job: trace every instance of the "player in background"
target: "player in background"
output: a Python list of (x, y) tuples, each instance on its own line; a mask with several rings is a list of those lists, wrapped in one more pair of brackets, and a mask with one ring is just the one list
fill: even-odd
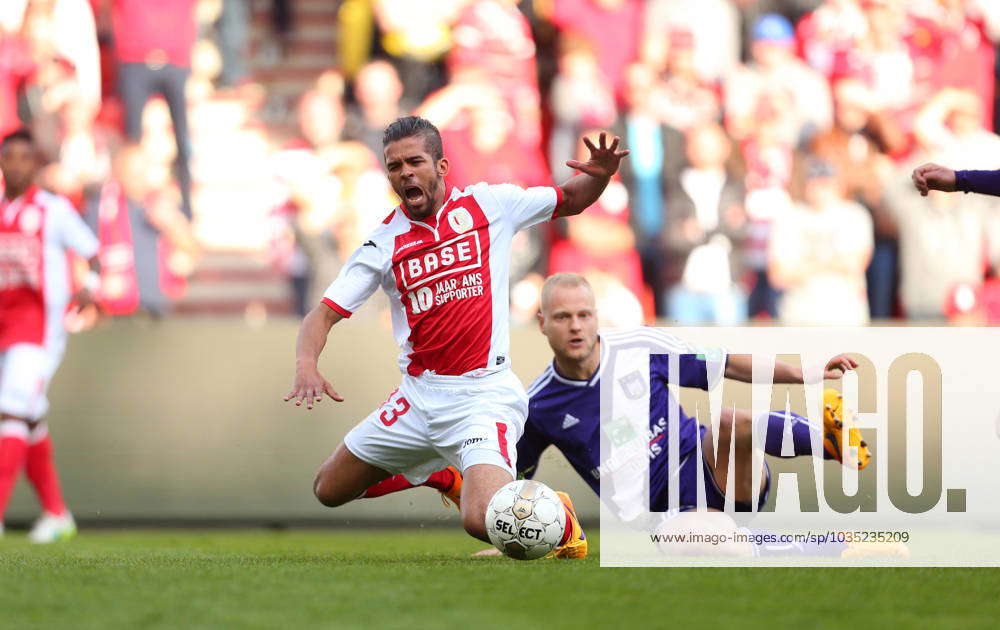
[(19, 130), (5, 137), (0, 145), (0, 167), (4, 180), (3, 198), (0, 202), (0, 528), (14, 486), (21, 470), (25, 469), (42, 505), (42, 514), (28, 535), (33, 542), (46, 543), (70, 537), (76, 532), (74, 520), (64, 503), (53, 459), (52, 444), (44, 418), (49, 404), (45, 393), (64, 353), (67, 335), (63, 322), (72, 296), (66, 249), (90, 261), (91, 269), (75, 299), (80, 309), (93, 304), (100, 279), (97, 274), (98, 240), (65, 198), (40, 190), (33, 184), (40, 164), (38, 150), (29, 132)]
[[(385, 167), (391, 184), (401, 202), (351, 256), (318, 305), (303, 320), (297, 341), (294, 385), (284, 399), (311, 409), (325, 395), (338, 402), (344, 399), (320, 373), (316, 364), (332, 326), (350, 316), (379, 286), (389, 296), (394, 336), (402, 351), (398, 359), (403, 381), (379, 407), (350, 431), (317, 473), (313, 491), (322, 504), (335, 507), (360, 497), (381, 482), (400, 474), (407, 487), (425, 484), (454, 492), (458, 475), (445, 467), (450, 464), (462, 475), (459, 509), (466, 532), (486, 542), (485, 509), (498, 488), (515, 479), (517, 446), (528, 410), (524, 388), (509, 368), (509, 265), (511, 240), (516, 232), (552, 218), (577, 215), (597, 200), (629, 151), (618, 151), (619, 139), (583, 140), (591, 153), (587, 162), (569, 160), (566, 164), (580, 173), (560, 186), (523, 189), (512, 185), (477, 183), (460, 190), (445, 179), (450, 169), (437, 128), (421, 117), (403, 117), (388, 125), (383, 137)], [(567, 496), (562, 495), (568, 518), (559, 553), (568, 556), (585, 556), (587, 543)]]
[(930, 163), (916, 168), (911, 175), (914, 184), (922, 196), (927, 196), (930, 190), (936, 190), (946, 192), (978, 193), (995, 196), (1000, 196), (1000, 170), (989, 171), (981, 170), (961, 170), (957, 171), (936, 164)]
[[(796, 413), (771, 411), (754, 421), (749, 411), (726, 407), (722, 408), (717, 455), (711, 428), (702, 426), (678, 406), (679, 434), (668, 434), (669, 408), (675, 404), (668, 383), (708, 390), (724, 377), (750, 383), (752, 378), (752, 364), (749, 355), (728, 355), (721, 350), (703, 351), (672, 335), (653, 328), (598, 332), (598, 319), (593, 292), (584, 276), (563, 273), (550, 276), (543, 285), (538, 323), (555, 355), (552, 364), (527, 388), (531, 400), (524, 434), (518, 444), (517, 468), (520, 475), (533, 477), (542, 452), (552, 444), (562, 452), (576, 472), (599, 494), (601, 461), (600, 384), (602, 364), (609, 352), (635, 347), (649, 348), (649, 404), (650, 510), (660, 512), (668, 511), (668, 440), (678, 440), (679, 507), (683, 511), (699, 508), (697, 468), (702, 466), (706, 507), (712, 511), (724, 511), (730, 455), (746, 467), (735, 467), (734, 500), (736, 511), (751, 511), (755, 501), (759, 508), (766, 502), (771, 478), (765, 461), (759, 487), (753, 487), (751, 469), (752, 430), (761, 432), (765, 453), (777, 457), (812, 456), (812, 434), (820, 432), (824, 459), (835, 459), (860, 470), (870, 462), (871, 454), (837, 392), (829, 388), (824, 394), (824, 419), (822, 429)], [(826, 364), (824, 378), (839, 379), (845, 371), (854, 369), (858, 364), (846, 355), (837, 355)], [(774, 383), (803, 383), (801, 369), (776, 361), (774, 371)], [(794, 455), (783, 454), (782, 443), (786, 423), (790, 423)], [(844, 456), (840, 449), (843, 431), (848, 430), (849, 445), (857, 448), (857, 455)], [(670, 355), (678, 355), (678, 375), (670, 374)], [(702, 452), (700, 460), (694, 456), (700, 440)], [(728, 448), (735, 433), (735, 451)], [(788, 553), (787, 544), (779, 550)]]

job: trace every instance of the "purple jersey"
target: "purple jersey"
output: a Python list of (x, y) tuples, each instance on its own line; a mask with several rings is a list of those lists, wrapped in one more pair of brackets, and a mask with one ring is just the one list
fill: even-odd
[[(668, 440), (677, 440), (681, 460), (695, 448), (704, 431), (695, 419), (688, 416), (679, 407), (679, 430), (676, 436), (667, 436), (669, 409), (674, 402), (668, 383), (707, 390), (722, 378), (725, 364), (725, 353), (715, 350), (712, 361), (707, 361), (699, 349), (669, 334), (653, 328), (601, 332), (601, 367), (611, 348), (649, 347), (649, 407), (650, 506), (653, 511), (664, 511), (667, 505), (668, 461)], [(600, 367), (589, 381), (570, 379), (560, 375), (554, 362), (528, 387), (529, 411), (524, 433), (518, 443), (517, 470), (528, 477), (533, 476), (542, 452), (550, 445), (556, 446), (580, 476), (599, 494), (600, 488), (599, 474), (601, 433), (600, 414)], [(672, 375), (669, 368), (671, 354), (678, 355), (678, 375)]]

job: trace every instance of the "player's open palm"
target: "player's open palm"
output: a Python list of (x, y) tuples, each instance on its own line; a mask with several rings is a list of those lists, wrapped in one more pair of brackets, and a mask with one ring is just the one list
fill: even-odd
[(344, 399), (333, 388), (331, 383), (324, 378), (315, 367), (301, 367), (297, 369), (292, 390), (284, 398), (285, 403), (294, 399), (296, 407), (305, 403), (307, 409), (311, 409), (317, 403), (322, 402), (324, 394), (336, 401), (341, 403)]
[(616, 135), (608, 146), (606, 132), (600, 132), (598, 147), (588, 138), (584, 137), (583, 141), (590, 152), (589, 161), (567, 160), (566, 165), (593, 177), (604, 178), (609, 178), (617, 172), (621, 160), (629, 154), (629, 150), (617, 151), (621, 139)]

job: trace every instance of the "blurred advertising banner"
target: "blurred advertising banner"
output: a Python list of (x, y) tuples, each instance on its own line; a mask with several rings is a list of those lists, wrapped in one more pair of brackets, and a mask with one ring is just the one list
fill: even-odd
[[(699, 354), (670, 354), (640, 341), (606, 348), (601, 381), (601, 467), (593, 472), (601, 484), (601, 562), (603, 566), (995, 566), (1000, 563), (1000, 387), (996, 359), (1000, 354), (1000, 335), (992, 328), (885, 327), (857, 328), (671, 328), (668, 332), (690, 343)], [(834, 357), (846, 353), (858, 366), (838, 379), (829, 364)], [(852, 416), (858, 432), (850, 431)]]

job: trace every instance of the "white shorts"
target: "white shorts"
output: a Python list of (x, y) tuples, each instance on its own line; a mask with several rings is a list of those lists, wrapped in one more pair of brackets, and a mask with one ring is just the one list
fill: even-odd
[(47, 388), (59, 364), (59, 359), (43, 346), (23, 343), (13, 345), (0, 353), (0, 413), (6, 414), (33, 421), (42, 418), (48, 410)]
[(478, 378), (424, 374), (418, 377), (404, 376), (401, 386), (392, 392), (386, 401), (345, 436), (344, 444), (359, 459), (393, 474), (402, 474), (412, 483), (422, 483), (432, 473), (452, 464), (462, 472), (474, 464), (492, 464), (507, 470), (516, 477), (516, 444), (522, 433), (527, 414), (528, 400), (523, 386), (510, 369), (486, 376)]

